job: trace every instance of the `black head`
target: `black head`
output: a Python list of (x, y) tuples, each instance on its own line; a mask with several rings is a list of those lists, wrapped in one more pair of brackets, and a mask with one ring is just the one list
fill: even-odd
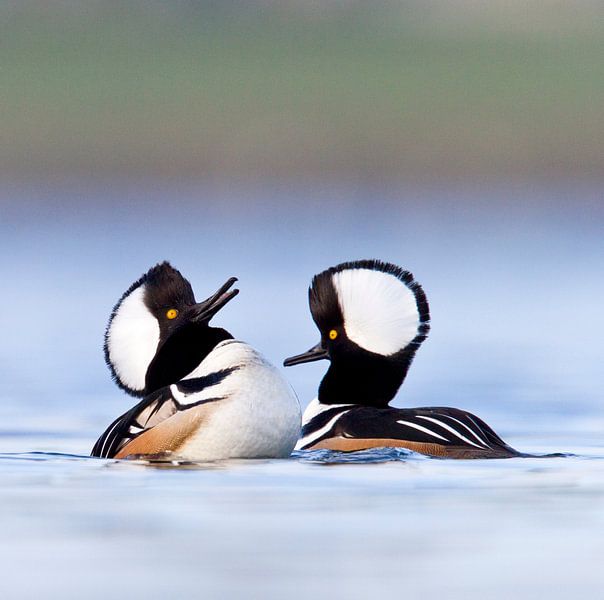
[(196, 302), (190, 283), (166, 261), (153, 267), (129, 288), (113, 309), (106, 331), (104, 348), (106, 361), (117, 384), (131, 395), (142, 396), (154, 390), (179, 380), (191, 371), (218, 342), (231, 337), (226, 331), (209, 327), (209, 320), (238, 293), (237, 289), (229, 291), (236, 279), (232, 277), (213, 295), (201, 303)]
[(429, 309), (426, 297), (420, 285), (414, 281), (412, 274), (395, 265), (377, 260), (364, 260), (344, 263), (326, 270), (314, 277), (309, 292), (309, 303), (312, 316), (321, 334), (321, 341), (308, 352), (286, 359), (284, 365), (288, 366), (326, 358), (332, 363), (320, 386), (318, 399), (323, 403), (353, 403), (384, 406), (393, 398), (405, 377), (416, 351), (427, 336), (429, 329)]

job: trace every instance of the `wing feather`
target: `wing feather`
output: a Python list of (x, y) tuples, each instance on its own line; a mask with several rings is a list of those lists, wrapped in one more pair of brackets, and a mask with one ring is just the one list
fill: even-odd
[(459, 409), (444, 407), (408, 409), (363, 407), (357, 406), (346, 410), (337, 418), (333, 418), (321, 427), (311, 421), (305, 427), (302, 449), (317, 447), (329, 448), (332, 440), (350, 440), (346, 443), (336, 442), (334, 446), (358, 449), (359, 444), (365, 444), (369, 447), (377, 447), (382, 440), (385, 446), (407, 445), (411, 449), (425, 447), (431, 449), (429, 453), (434, 453), (434, 448), (439, 449), (437, 454), (448, 455), (453, 451), (463, 450), (471, 457), (515, 456), (519, 454), (509, 446), (483, 421), (476, 416)]
[[(162, 388), (147, 396), (139, 403), (115, 420), (100, 437), (92, 449), (91, 456), (106, 458), (116, 457), (124, 447), (152, 429), (181, 413), (201, 405), (225, 399), (224, 397), (212, 395), (212, 387), (219, 384), (238, 367), (234, 367), (213, 373), (203, 377), (182, 380), (176, 384)], [(173, 428), (161, 428), (165, 431), (173, 431)], [(190, 419), (182, 420), (188, 423)]]

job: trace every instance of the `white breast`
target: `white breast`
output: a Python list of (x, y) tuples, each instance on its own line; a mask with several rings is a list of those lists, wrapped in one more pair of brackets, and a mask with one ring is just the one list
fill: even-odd
[[(289, 457), (299, 436), (301, 419), (299, 403), (293, 390), (277, 369), (258, 352), (243, 342), (228, 340), (219, 344), (186, 379), (201, 377), (219, 371), (238, 367), (219, 384), (211, 387), (190, 399), (194, 401), (209, 397), (225, 398), (215, 402), (210, 416), (184, 444), (177, 452), (181, 457), (196, 460), (213, 460), (225, 458)], [(180, 394), (175, 386), (171, 386), (174, 396)]]

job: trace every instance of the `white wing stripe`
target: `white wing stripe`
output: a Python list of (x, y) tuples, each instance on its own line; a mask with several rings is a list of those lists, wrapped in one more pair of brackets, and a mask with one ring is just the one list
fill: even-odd
[(438, 438), (447, 442), (449, 442), (448, 439), (432, 431), (427, 428), (420, 425), (415, 424), (411, 422), (400, 420), (398, 420), (397, 423), (407, 426), (423, 432), (432, 436)]
[(118, 419), (108, 432), (105, 434), (105, 438), (101, 449), (100, 456), (104, 456), (105, 454), (105, 447), (106, 449), (107, 444), (111, 445), (111, 435), (116, 428), (121, 424), (121, 419)]
[[(479, 443), (484, 445), (489, 448), (491, 447), (486, 438), (481, 437), (473, 430), (467, 425), (461, 421), (447, 414), (446, 417), (458, 423), (468, 430)], [(476, 425), (473, 419), (472, 422)], [(441, 416), (446, 416), (444, 415), (438, 415)]]
[(418, 418), (424, 419), (428, 421), (432, 422), (452, 433), (460, 439), (469, 444), (475, 447), (480, 448), (484, 448), (484, 446), (479, 445), (473, 442), (450, 426), (437, 419), (431, 417), (425, 416), (418, 416)]

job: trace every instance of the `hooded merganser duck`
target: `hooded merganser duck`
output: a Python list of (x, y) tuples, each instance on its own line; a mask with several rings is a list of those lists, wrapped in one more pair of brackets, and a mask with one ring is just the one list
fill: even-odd
[(318, 397), (311, 402), (304, 413), (302, 435), (296, 446), (296, 450), (327, 449), (350, 452), (377, 447), (400, 447), (434, 457), (461, 458), (505, 458), (521, 455), (506, 444), (489, 426), (476, 416), (460, 409), (444, 407), (394, 408), (389, 405), (403, 381), (417, 350), (426, 338), (430, 327), (429, 305), (423, 290), (410, 273), (395, 265), (374, 259), (344, 263), (321, 272), (313, 278), (309, 293), (309, 303), (312, 317), (321, 334), (321, 341), (307, 352), (284, 360), (284, 365), (288, 366), (328, 358), (331, 364), (320, 385)]
[(278, 370), (249, 345), (236, 339), (226, 330), (208, 326), (212, 317), (239, 293), (237, 289), (231, 289), (237, 278), (231, 278), (204, 302), (196, 303), (190, 283), (166, 261), (150, 269), (128, 289), (113, 309), (105, 334), (105, 358), (116, 384), (129, 394), (143, 398), (140, 402), (113, 422), (95, 444), (91, 455), (106, 458), (168, 454), (188, 460), (214, 460), (226, 458), (289, 457), (300, 432), (300, 409), (296, 395)]

